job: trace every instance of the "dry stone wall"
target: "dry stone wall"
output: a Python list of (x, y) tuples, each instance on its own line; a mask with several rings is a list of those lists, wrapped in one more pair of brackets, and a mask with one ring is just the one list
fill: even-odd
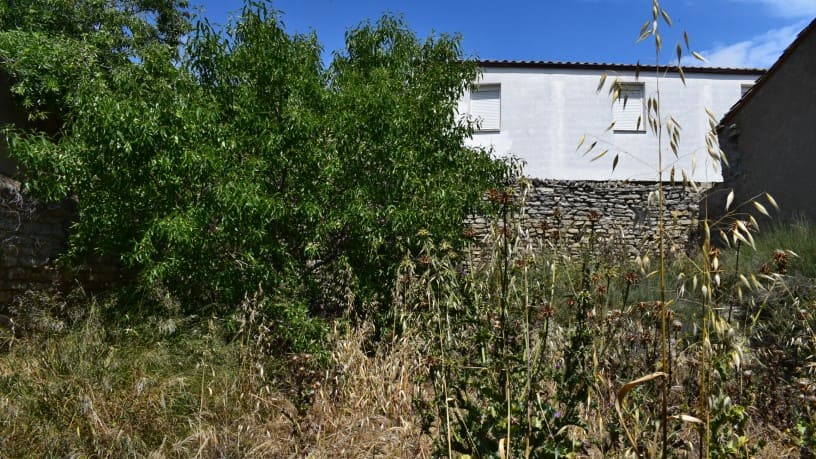
[[(652, 182), (532, 180), (523, 193), (525, 204), (523, 213), (519, 215), (523, 230), (531, 237), (555, 247), (562, 247), (574, 254), (586, 248), (592, 234), (598, 248), (612, 249), (623, 255), (635, 256), (656, 248), (658, 222), (656, 184)], [(94, 263), (91, 268), (69, 274), (57, 272), (54, 261), (64, 249), (68, 229), (74, 214), (74, 206), (70, 200), (57, 204), (44, 204), (22, 194), (18, 182), (0, 175), (0, 303), (0, 308), (27, 290), (54, 288), (66, 283), (74, 284), (78, 281), (92, 288), (103, 286), (121, 275), (112, 263)], [(679, 184), (664, 184), (665, 217), (669, 250), (679, 251), (688, 248), (690, 235), (696, 227), (701, 194)], [(473, 234), (485, 236), (490, 233), (491, 223), (481, 217), (466, 222)]]
[(75, 204), (69, 198), (60, 203), (42, 203), (21, 192), (19, 182), (0, 174), (0, 312), (28, 290), (69, 289), (78, 285), (91, 290), (103, 289), (122, 276), (122, 271), (110, 260), (95, 260), (80, 267), (72, 268), (70, 272), (57, 269), (56, 260), (65, 248), (69, 227), (75, 215)]
[(0, 264), (0, 304), (11, 302), (15, 296), (27, 290), (47, 288), (55, 284), (59, 277), (54, 265), (54, 261), (64, 248), (67, 230), (73, 210), (70, 202), (55, 204), (42, 204), (33, 199), (25, 197), (20, 191), (19, 182), (0, 175)]
[[(524, 212), (519, 216), (523, 230), (533, 239), (538, 239), (555, 247), (562, 247), (575, 254), (586, 248), (591, 234), (598, 249), (613, 250), (625, 256), (633, 257), (656, 249), (658, 245), (658, 207), (657, 182), (540, 180), (532, 180), (527, 187), (518, 187), (517, 192), (524, 195)], [(697, 227), (701, 193), (681, 184), (664, 183), (664, 212), (668, 251), (682, 251), (688, 249), (691, 236)], [(481, 218), (473, 218), (468, 223), (472, 234), (485, 236), (490, 233), (490, 222)]]

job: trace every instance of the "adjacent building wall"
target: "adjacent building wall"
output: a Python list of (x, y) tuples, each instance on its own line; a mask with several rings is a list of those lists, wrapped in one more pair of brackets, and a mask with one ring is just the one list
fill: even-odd
[[(500, 126), (499, 132), (480, 132), (475, 134), (471, 144), (494, 148), (498, 155), (514, 154), (526, 161), (525, 176), (545, 179), (588, 180), (629, 180), (654, 181), (658, 180), (657, 137), (644, 129), (640, 132), (605, 132), (613, 120), (612, 101), (607, 91), (610, 82), (616, 78), (623, 82), (636, 82), (634, 67), (622, 65), (605, 67), (601, 64), (508, 63), (507, 65), (485, 64), (481, 84), (499, 84), (501, 93)], [(668, 135), (663, 140), (665, 179), (674, 163), (679, 178), (681, 168), (700, 182), (721, 182), (721, 171), (712, 166), (706, 149), (705, 136), (711, 130), (706, 109), (719, 118), (740, 98), (742, 85), (753, 83), (762, 72), (757, 70), (722, 69), (687, 69), (685, 86), (677, 72), (667, 72), (659, 82), (661, 107), (663, 116), (671, 114), (681, 125), (679, 158), (675, 158), (668, 146)], [(658, 83), (645, 67), (637, 81), (643, 82), (646, 98), (656, 93)], [(584, 157), (576, 148), (582, 136), (586, 136), (585, 147), (597, 139), (598, 144), (594, 152)], [(459, 105), (460, 113), (469, 113), (471, 97), (465, 96)], [(608, 75), (606, 89), (596, 93), (600, 77), (605, 71)], [(607, 148), (611, 151), (605, 158), (591, 163), (591, 157)], [(618, 167), (612, 172), (611, 162), (615, 152), (621, 152)]]
[[(471, 145), (492, 148), (497, 155), (516, 155), (526, 162), (525, 176), (535, 178), (526, 200), (525, 228), (531, 235), (552, 244), (556, 241), (573, 252), (583, 250), (588, 230), (624, 255), (634, 256), (657, 248), (658, 218), (654, 196), (659, 178), (658, 137), (646, 127), (646, 101), (660, 92), (661, 115), (665, 120), (670, 114), (681, 127), (678, 156), (673, 155), (667, 134), (662, 139), (666, 234), (670, 250), (688, 249), (690, 236), (696, 228), (701, 194), (684, 186), (671, 184), (671, 169), (675, 169), (674, 178), (680, 181), (684, 170), (687, 176), (708, 185), (722, 181), (722, 171), (710, 160), (705, 138), (712, 128), (709, 112), (720, 118), (740, 97), (744, 86), (752, 84), (762, 74), (762, 70), (687, 68), (684, 82), (676, 69), (661, 73), (659, 82), (646, 67), (636, 76), (636, 68), (630, 65), (492, 61), (483, 63), (483, 72), (479, 84), (494, 92), (498, 87), (500, 103), (497, 130), (493, 108), (490, 112), (490, 129), (474, 134)], [(625, 131), (609, 127), (615, 119), (615, 108), (607, 88), (615, 80), (642, 88), (643, 112), (639, 129)], [(459, 112), (471, 116), (477, 111), (471, 95), (466, 95), (459, 103)], [(478, 219), (471, 223), (476, 234), (487, 234), (488, 222)], [(605, 72), (607, 82), (602, 91), (597, 91), (600, 79)], [(610, 151), (599, 161), (590, 160), (605, 149)], [(611, 163), (617, 153), (620, 157), (614, 172)], [(583, 154), (591, 143), (597, 143), (592, 153)], [(576, 148), (583, 137), (583, 147)], [(479, 95), (480, 105), (486, 96)]]
[(791, 221), (801, 216), (816, 221), (816, 99), (816, 21), (814, 21), (785, 52), (780, 59), (757, 84), (723, 120), (719, 130), (720, 147), (725, 151), (731, 165), (723, 170), (724, 181), (712, 195), (710, 212), (721, 217), (725, 204), (725, 196), (733, 188), (736, 203), (766, 192), (770, 193), (782, 208), (776, 218), (781, 221)]

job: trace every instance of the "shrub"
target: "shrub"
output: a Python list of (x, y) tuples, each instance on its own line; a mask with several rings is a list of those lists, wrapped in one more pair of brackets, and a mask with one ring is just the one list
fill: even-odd
[[(422, 228), (457, 245), (461, 239), (461, 221), (479, 206), (482, 193), (501, 179), (504, 167), (486, 154), (463, 146), (473, 126), (455, 117), (456, 102), (476, 76), (475, 63), (463, 59), (458, 37), (442, 36), (419, 40), (399, 19), (388, 17), (349, 30), (345, 51), (337, 53), (330, 68), (322, 68), (319, 45), (313, 35), (288, 35), (266, 2), (249, 1), (224, 34), (200, 21), (179, 57), (172, 46), (152, 41), (134, 43), (115, 67), (93, 59), (64, 59), (69, 63), (84, 62), (66, 74), (58, 61), (65, 48), (50, 45), (67, 41), (70, 49), (100, 51), (92, 33), (72, 36), (30, 25), (33, 31), (16, 35), (3, 59), (20, 75), (29, 75), (16, 86), (21, 93), (36, 82), (51, 78), (61, 83), (65, 116), (62, 136), (56, 139), (27, 132), (14, 133), (11, 152), (28, 170), (28, 190), (52, 200), (72, 193), (78, 200), (78, 219), (71, 231), (69, 256), (76, 261), (89, 254), (115, 255), (138, 272), (144, 288), (166, 290), (189, 312), (213, 308), (230, 311), (259, 287), (285, 300), (268, 309), (273, 320), (319, 314), (337, 314), (347, 286), (356, 286), (352, 306), (388, 304), (390, 280), (404, 251), (417, 246), (413, 235)], [(36, 78), (24, 72), (31, 63), (23, 58), (32, 51), (51, 57), (55, 67)], [(327, 293), (340, 291), (342, 298), (333, 298)]]

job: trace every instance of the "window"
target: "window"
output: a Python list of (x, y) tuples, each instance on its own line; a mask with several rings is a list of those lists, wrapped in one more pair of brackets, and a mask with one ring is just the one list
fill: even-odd
[(753, 86), (753, 84), (741, 84), (741, 96), (744, 96)]
[(482, 132), (499, 131), (501, 124), (501, 92), (500, 85), (496, 84), (485, 84), (477, 86), (471, 93), (470, 98), (470, 115), (478, 124), (478, 131)]
[(620, 83), (621, 90), (619, 98), (613, 103), (613, 108), (614, 132), (645, 132), (644, 107), (644, 83)]

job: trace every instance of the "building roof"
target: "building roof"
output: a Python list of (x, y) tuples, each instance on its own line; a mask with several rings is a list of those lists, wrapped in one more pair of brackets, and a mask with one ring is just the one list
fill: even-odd
[[(635, 64), (600, 63), (584, 62), (567, 62), (512, 60), (478, 60), (478, 64), (482, 67), (499, 68), (522, 68), (555, 69), (600, 70), (638, 71), (645, 72), (654, 69), (654, 66)], [(682, 66), (684, 74), (721, 74), (744, 75), (762, 75), (766, 69), (752, 68), (703, 67), (695, 66)], [(679, 72), (676, 66), (664, 66), (661, 70), (675, 73)]]
[(805, 39), (807, 35), (812, 34), (816, 32), (816, 19), (815, 19), (799, 33), (797, 37), (783, 52), (777, 60), (755, 83), (730, 109), (723, 117), (720, 122), (720, 126), (725, 126), (741, 109), (764, 85), (779, 69), (788, 59)]

